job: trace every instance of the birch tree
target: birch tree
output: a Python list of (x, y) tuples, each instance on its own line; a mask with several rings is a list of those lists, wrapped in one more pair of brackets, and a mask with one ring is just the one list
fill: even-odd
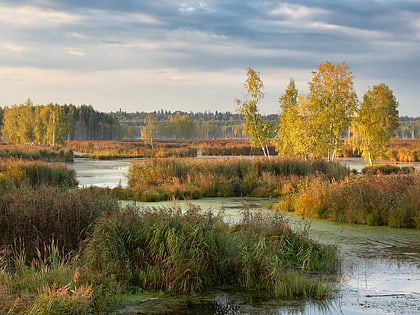
[(389, 87), (383, 83), (374, 86), (365, 93), (356, 121), (356, 135), (360, 140), (360, 147), (362, 151), (362, 156), (368, 163), (371, 166), (374, 160), (383, 157), (385, 150), (385, 146), (395, 134), (399, 126), (398, 102)]
[(273, 134), (273, 129), (271, 125), (263, 121), (263, 119), (259, 111), (258, 106), (264, 95), (264, 85), (259, 73), (249, 67), (247, 70), (247, 78), (244, 85), (246, 92), (246, 99), (242, 101), (238, 99), (235, 100), (240, 115), (241, 115), (244, 122), (244, 127), (243, 131), (249, 136), (251, 147), (255, 148), (260, 147), (263, 152), (264, 156), (270, 156), (269, 147)]
[(319, 127), (321, 145), (325, 145), (326, 151), (325, 153), (329, 160), (335, 160), (340, 143), (340, 138), (342, 134), (346, 132), (357, 108), (357, 97), (353, 85), (353, 76), (345, 62), (335, 65), (328, 61), (323, 64), (319, 65), (317, 71), (314, 71), (312, 81), (308, 83), (310, 88), (309, 97), (311, 105), (311, 114), (318, 123)]
[(149, 144), (152, 149), (154, 148), (153, 139), (153, 134), (155, 127), (155, 122), (156, 120), (152, 113), (148, 113), (144, 120), (145, 125), (142, 128), (142, 137), (145, 143)]
[(281, 110), (279, 117), (279, 127), (277, 135), (278, 139), (276, 145), (279, 155), (292, 157), (300, 154), (299, 153), (297, 147), (300, 136), (300, 132), (302, 127), (302, 120), (298, 113), (298, 91), (292, 78), (285, 92), (279, 99)]

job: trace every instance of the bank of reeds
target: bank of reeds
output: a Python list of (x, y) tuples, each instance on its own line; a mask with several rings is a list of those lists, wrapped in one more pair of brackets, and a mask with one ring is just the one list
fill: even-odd
[(96, 225), (94, 234), (87, 247), (83, 260), (89, 274), (101, 275), (104, 279), (116, 278), (128, 291), (149, 290), (160, 290), (177, 293), (195, 293), (217, 286), (224, 285), (233, 286), (238, 289), (260, 290), (277, 297), (301, 297), (321, 299), (329, 296), (332, 292), (326, 283), (314, 277), (312, 273), (335, 273), (339, 267), (339, 261), (335, 247), (322, 246), (308, 239), (305, 231), (293, 232), (290, 228), (286, 219), (277, 213), (268, 215), (245, 213), (242, 222), (231, 228), (223, 222), (222, 216), (202, 212), (192, 205), (184, 214), (177, 207), (153, 209), (128, 208), (124, 211), (115, 214)]
[[(2, 247), (0, 259), (0, 314), (75, 314), (102, 313), (116, 306), (116, 294), (153, 290), (185, 294), (198, 292), (218, 286), (251, 291), (273, 296), (287, 298), (304, 297), (310, 299), (325, 299), (333, 294), (331, 283), (323, 279), (325, 274), (335, 275), (340, 265), (336, 247), (321, 245), (309, 239), (307, 229), (292, 231), (286, 219), (278, 213), (268, 214), (245, 212), (240, 223), (232, 227), (224, 223), (222, 215), (212, 215), (192, 206), (185, 213), (175, 207), (152, 209), (127, 208), (106, 215), (96, 224), (92, 221), (92, 232), (79, 251), (64, 252), (60, 244), (62, 240), (47, 242), (30, 254), (23, 239), (19, 238), (12, 245)], [(89, 203), (84, 209), (91, 209), (94, 205)], [(61, 230), (55, 232), (67, 234)]]
[(377, 164), (379, 165), (374, 165), (365, 167), (362, 169), (362, 173), (365, 174), (371, 174), (376, 175), (381, 174), (385, 175), (396, 174), (412, 174), (415, 172), (415, 168), (411, 166), (406, 166), (400, 167), (396, 165), (384, 164)]
[(108, 194), (103, 191), (92, 188), (68, 191), (57, 187), (42, 185), (40, 187), (34, 188), (23, 187), (9, 190), (1, 194), (0, 211), (0, 248), (14, 246), (17, 242), (23, 244), (27, 255), (32, 256), (46, 244), (50, 244), (53, 240), (60, 249), (66, 252), (78, 249), (80, 244), (90, 233), (94, 223), (103, 213), (109, 213), (118, 209), (118, 202)]
[(368, 174), (350, 177), (345, 180), (330, 182), (318, 179), (305, 182), (299, 189), (298, 194), (292, 194), (280, 201), (279, 208), (284, 210), (295, 211), (296, 214), (316, 218), (328, 219), (341, 222), (372, 225), (383, 225), (395, 227), (420, 228), (420, 174), (406, 174), (376, 175)]
[(81, 279), (81, 268), (77, 266), (75, 258), (64, 254), (54, 241), (37, 251), (37, 256), (28, 256), (23, 245), (19, 242), (12, 247), (5, 248), (1, 251), (0, 262), (0, 314), (89, 314), (94, 312), (93, 286)]
[(152, 148), (147, 144), (142, 141), (66, 141), (66, 148), (76, 151), (78, 155), (81, 153), (83, 157), (104, 160), (108, 160), (126, 158), (156, 158), (175, 157), (179, 158), (188, 157), (193, 157), (197, 156), (197, 149), (188, 142), (178, 142), (174, 141), (170, 142), (160, 141), (155, 141), (154, 147)]
[(0, 159), (0, 192), (6, 191), (15, 188), (27, 186), (34, 187), (42, 185), (58, 186), (65, 188), (73, 187), (77, 185), (75, 170), (67, 168), (64, 164), (54, 164), (38, 161), (29, 161), (11, 158), (9, 159)]
[(280, 196), (296, 182), (296, 178), (301, 178), (309, 176), (322, 176), (328, 180), (341, 179), (349, 174), (349, 169), (339, 164), (320, 160), (309, 161), (285, 159), (274, 157), (270, 159), (261, 158), (203, 159), (152, 159), (134, 162), (130, 167), (128, 173), (128, 183), (134, 199), (145, 201), (156, 201), (174, 198), (179, 199), (197, 199), (203, 197), (223, 197), (242, 196), (273, 197)]
[(93, 232), (96, 222), (103, 216), (119, 210), (119, 202), (104, 190), (92, 188), (84, 189), (64, 189), (60, 187), (42, 185), (38, 187), (25, 186), (2, 192), (0, 206), (0, 314), (87, 314), (99, 309), (106, 303), (106, 295), (102, 295), (101, 285), (92, 281), (94, 277), (85, 275), (77, 258), (83, 251), (84, 244)]
[[(248, 141), (237, 140), (235, 141), (207, 141), (200, 144), (200, 149), (201, 155), (206, 156), (263, 156), (263, 151), (259, 148), (252, 148)], [(271, 156), (277, 155), (275, 146), (271, 145), (268, 148)]]
[(73, 150), (65, 150), (59, 147), (34, 146), (22, 145), (0, 145), (0, 158), (10, 159), (9, 158), (28, 160), (38, 160), (48, 162), (73, 162)]
[(420, 139), (415, 140), (399, 139), (393, 139), (389, 145), (388, 143), (387, 150), (385, 154), (388, 159), (392, 162), (416, 162), (420, 161)]

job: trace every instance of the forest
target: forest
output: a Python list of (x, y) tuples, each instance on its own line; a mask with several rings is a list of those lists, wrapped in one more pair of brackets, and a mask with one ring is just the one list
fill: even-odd
[[(129, 112), (121, 111), (105, 113), (96, 110), (90, 105), (60, 105), (56, 104), (34, 105), (29, 100), (24, 104), (0, 107), (0, 124), (2, 139), (7, 142), (22, 144), (31, 142), (47, 145), (61, 144), (67, 140), (107, 140), (138, 139), (142, 137), (142, 129), (145, 125), (146, 115), (152, 115), (155, 120), (155, 127), (152, 136), (157, 139), (224, 139), (247, 138), (243, 133), (243, 122), (240, 114), (229, 112), (191, 112), (159, 110), (150, 113), (146, 112)], [(420, 135), (420, 117), (400, 116), (400, 124), (394, 136), (404, 139), (418, 139)], [(263, 115), (263, 119), (274, 125), (278, 123), (279, 115), (274, 113), (269, 115)]]

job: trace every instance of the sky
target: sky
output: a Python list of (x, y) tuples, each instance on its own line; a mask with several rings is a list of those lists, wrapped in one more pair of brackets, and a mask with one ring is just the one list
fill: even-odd
[(265, 87), (265, 97), (259, 105), (261, 114), (280, 113), (279, 99), (292, 77), (300, 92), (308, 93), (308, 85), (317, 66), (327, 61), (337, 64), (345, 61), (354, 77), (354, 86), (360, 100), (368, 89), (383, 82), (392, 90), (398, 102), (400, 116), (420, 117), (420, 0), (333, 0), (329, 1), (227, 0), (180, 1), (172, 0), (0, 0), (0, 107), (25, 103), (29, 97), (34, 104), (56, 103), (60, 104), (91, 105), (99, 111), (108, 112), (122, 110), (127, 112), (164, 110), (193, 112), (236, 111), (235, 99), (245, 99), (244, 84), (248, 67), (258, 71)]

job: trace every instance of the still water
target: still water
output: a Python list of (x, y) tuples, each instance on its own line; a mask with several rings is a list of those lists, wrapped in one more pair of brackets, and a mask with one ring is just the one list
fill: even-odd
[[(201, 296), (168, 298), (159, 296), (138, 302), (128, 303), (119, 314), (269, 314), (345, 314), (349, 315), (370, 314), (420, 314), (420, 230), (414, 230), (341, 224), (320, 220), (308, 220), (311, 225), (311, 237), (319, 242), (337, 245), (340, 249), (343, 263), (337, 295), (333, 300), (322, 304), (300, 300), (274, 300), (254, 297), (236, 292), (215, 291)], [(80, 187), (94, 185), (105, 187), (127, 186), (126, 174), (131, 160), (103, 161), (77, 159), (69, 166), (75, 169)], [(193, 201), (204, 210), (218, 211), (223, 210), (229, 223), (239, 221), (241, 209), (265, 209), (267, 204), (274, 201), (254, 198), (214, 198)], [(289, 214), (290, 223), (298, 229), (302, 219)], [(351, 161), (350, 168), (360, 169), (365, 165), (359, 160)], [(171, 202), (139, 204), (146, 207), (167, 205)], [(187, 206), (185, 202), (179, 201), (178, 206)], [(419, 167), (418, 162), (414, 167)]]

